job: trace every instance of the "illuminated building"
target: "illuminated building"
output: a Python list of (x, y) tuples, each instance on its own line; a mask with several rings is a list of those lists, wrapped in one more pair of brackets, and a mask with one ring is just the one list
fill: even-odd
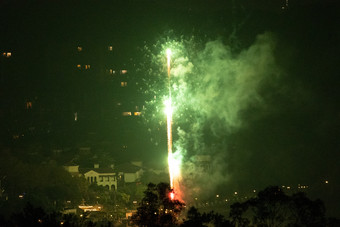
[(111, 190), (116, 190), (117, 188), (117, 177), (115, 172), (113, 168), (99, 168), (99, 164), (95, 164), (93, 168), (86, 168), (80, 169), (80, 172), (85, 178), (89, 183), (94, 183), (98, 185), (99, 186), (103, 186), (108, 189)]

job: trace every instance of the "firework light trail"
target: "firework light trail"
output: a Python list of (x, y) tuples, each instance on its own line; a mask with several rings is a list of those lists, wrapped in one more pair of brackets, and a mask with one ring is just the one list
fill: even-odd
[(169, 49), (168, 48), (166, 52), (167, 56), (167, 70), (168, 78), (169, 96), (165, 103), (166, 108), (167, 122), (167, 130), (168, 152), (168, 164), (169, 168), (170, 186), (173, 191), (170, 194), (171, 201), (172, 200), (176, 198), (176, 199), (180, 199), (179, 189), (179, 185), (178, 183), (180, 176), (180, 163), (176, 159), (174, 156), (172, 149), (172, 117), (173, 109), (172, 105), (171, 84), (171, 70), (170, 66), (171, 60), (171, 50)]
[(170, 186), (173, 190), (174, 185), (173, 166), (172, 144), (172, 108), (171, 101), (172, 103), (171, 96), (171, 88), (170, 71), (171, 51), (170, 49), (167, 49), (166, 53), (167, 55), (167, 69), (168, 81), (169, 93), (169, 97), (165, 104), (166, 105), (167, 125), (167, 131), (168, 159), (169, 170), (170, 182)]
[[(189, 203), (198, 196), (202, 199), (207, 198), (218, 189), (230, 183), (234, 174), (238, 173), (239, 163), (234, 163), (234, 167), (229, 170), (229, 147), (235, 146), (228, 139), (248, 122), (239, 115), (255, 106), (260, 109), (265, 107), (264, 99), (260, 96), (263, 83), (271, 80), (273, 76), (280, 77), (281, 73), (275, 62), (274, 52), (276, 43), (269, 32), (257, 36), (253, 44), (248, 48), (233, 53), (231, 47), (224, 44), (222, 40), (215, 40), (205, 43), (193, 38), (178, 41), (167, 38), (159, 41), (150, 47), (146, 46), (143, 48), (144, 56), (152, 60), (141, 65), (141, 72), (148, 72), (148, 76), (144, 79), (147, 85), (145, 92), (150, 98), (146, 103), (145, 120), (153, 125), (148, 130), (152, 133), (151, 141), (155, 141), (156, 146), (165, 139), (165, 135), (159, 135), (159, 127), (167, 127), (168, 167), (171, 191), (168, 198)], [(199, 163), (200, 154), (213, 157), (209, 163), (209, 171), (203, 171)], [(171, 47), (171, 51), (166, 49)]]

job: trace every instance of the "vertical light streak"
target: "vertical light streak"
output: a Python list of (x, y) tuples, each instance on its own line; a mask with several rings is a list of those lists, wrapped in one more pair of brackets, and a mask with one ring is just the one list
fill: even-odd
[(168, 158), (169, 172), (170, 182), (170, 186), (173, 190), (174, 184), (173, 165), (172, 143), (172, 111), (171, 88), (170, 73), (171, 67), (170, 69), (171, 55), (171, 50), (169, 49), (168, 48), (166, 52), (167, 56), (167, 68), (168, 80), (169, 94), (169, 98), (166, 104), (167, 124), (167, 131), (168, 151)]

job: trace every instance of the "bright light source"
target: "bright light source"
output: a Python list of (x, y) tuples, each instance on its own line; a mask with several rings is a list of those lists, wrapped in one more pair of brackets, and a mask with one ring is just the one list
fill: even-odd
[(171, 49), (167, 49), (166, 52), (167, 56), (170, 56), (172, 52), (171, 53)]
[(174, 192), (170, 192), (170, 199), (173, 200), (174, 200), (175, 195)]
[(165, 110), (164, 110), (166, 115), (168, 116), (172, 115), (173, 110), (171, 104), (171, 100), (169, 99), (164, 101), (165, 106)]

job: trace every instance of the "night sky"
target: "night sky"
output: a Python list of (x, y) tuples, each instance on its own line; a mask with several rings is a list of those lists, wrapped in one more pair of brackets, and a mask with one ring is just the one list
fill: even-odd
[[(85, 144), (94, 147), (104, 141), (110, 141), (108, 147), (101, 145), (104, 152), (110, 150), (112, 156), (120, 155), (116, 148), (129, 141), (129, 153), (117, 159), (141, 159), (148, 163), (165, 163), (166, 149), (165, 125), (160, 116), (152, 117), (151, 111), (156, 111), (157, 107), (149, 107), (147, 101), (157, 93), (155, 89), (163, 86), (163, 80), (150, 75), (147, 67), (161, 68), (143, 51), (147, 49), (157, 56), (157, 43), (167, 39), (194, 41), (184, 44), (190, 60), (197, 69), (187, 81), (196, 92), (192, 97), (201, 105), (202, 115), (190, 105), (192, 113), (183, 111), (174, 124), (175, 131), (179, 128), (185, 131), (185, 137), (175, 134), (176, 140), (187, 139), (185, 159), (198, 154), (208, 154), (216, 160), (214, 174), (221, 182), (208, 182), (214, 192), (224, 188), (230, 191), (264, 187), (271, 185), (305, 184), (318, 189), (326, 202), (339, 200), (339, 166), (340, 136), (339, 45), (339, 4), (336, 0), (290, 1), (287, 9), (281, 9), (286, 4), (284, 0), (238, 1), (190, 1), (155, 1), (137, 0), (115, 1), (58, 1), (0, 1), (0, 53), (11, 52), (12, 56), (8, 58), (1, 55), (1, 143), (3, 147), (15, 147), (18, 142), (13, 141), (13, 134), (21, 134), (34, 124), (35, 132), (26, 142), (43, 143), (47, 147), (75, 147), (86, 140)], [(77, 45), (93, 50), (86, 57), (91, 66), (112, 64), (117, 68), (131, 70), (129, 81), (134, 84), (136, 91), (124, 93), (110, 85), (98, 70), (98, 77), (78, 75), (74, 68), (77, 63)], [(242, 96), (250, 90), (241, 83), (230, 86), (227, 73), (221, 78), (204, 76), (219, 68), (229, 73), (227, 58), (241, 69), (230, 72), (237, 74), (246, 68), (255, 69), (262, 63), (260, 55), (264, 58), (266, 70), (256, 72), (257, 79), (251, 84), (246, 76), (245, 83), (256, 88), (256, 95)], [(112, 97), (146, 107), (144, 116), (134, 122), (110, 116)], [(229, 51), (221, 54), (220, 59), (208, 61), (210, 54), (208, 45), (219, 45)], [(100, 55), (99, 47), (106, 48), (110, 45), (114, 46), (114, 64)], [(209, 100), (208, 83), (214, 83), (214, 78), (220, 85), (217, 96)], [(36, 118), (23, 113), (27, 101), (33, 101), (32, 112), (37, 107)], [(234, 113), (234, 120), (221, 116), (224, 111), (230, 117), (230, 102), (241, 105)], [(320, 187), (325, 180), (329, 180), (332, 194), (322, 194)], [(270, 42), (270, 54), (264, 54), (260, 47)], [(223, 100), (234, 94), (232, 89), (240, 93), (233, 102)], [(200, 148), (195, 147), (194, 134), (199, 132)], [(79, 120), (75, 126), (73, 112), (79, 112)], [(333, 213), (340, 208), (334, 203), (330, 206)], [(197, 95), (199, 91), (208, 93), (205, 99)], [(199, 122), (199, 129), (192, 130), (192, 126)], [(87, 118), (82, 121), (83, 111)], [(266, 66), (267, 61), (273, 62)]]

